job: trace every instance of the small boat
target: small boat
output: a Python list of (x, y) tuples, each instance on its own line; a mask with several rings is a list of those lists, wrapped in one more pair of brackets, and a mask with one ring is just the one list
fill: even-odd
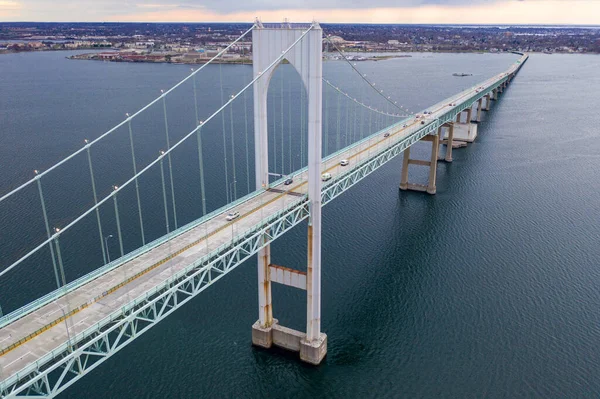
[(472, 76), (472, 74), (468, 73), (453, 73), (453, 76), (457, 76), (461, 77), (468, 76)]

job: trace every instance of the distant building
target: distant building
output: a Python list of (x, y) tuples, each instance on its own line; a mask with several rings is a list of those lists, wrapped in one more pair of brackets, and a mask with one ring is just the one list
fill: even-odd
[(388, 40), (387, 44), (388, 43), (390, 45), (398, 45), (400, 44), (398, 40)]

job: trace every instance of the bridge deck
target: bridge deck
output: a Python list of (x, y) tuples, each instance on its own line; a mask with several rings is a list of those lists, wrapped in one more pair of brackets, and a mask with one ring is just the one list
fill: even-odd
[[(250, 230), (267, 217), (302, 199), (307, 190), (305, 170), (294, 177), (294, 183), (287, 186), (280, 183), (270, 191), (266, 191), (179, 235), (106, 273), (0, 329), (0, 381), (38, 360), (69, 340), (73, 336), (88, 329), (129, 302), (167, 280), (175, 273), (183, 269), (197, 259), (232, 241), (235, 236)], [(422, 126), (421, 120), (413, 117), (390, 128), (390, 137), (384, 137), (382, 133), (373, 136), (369, 139), (347, 148), (322, 163), (322, 171), (331, 173), (333, 180), (338, 175), (347, 173), (354, 167), (418, 131)], [(476, 93), (474, 88), (441, 102), (426, 119), (427, 124), (454, 108), (450, 103), (458, 103)], [(225, 221), (225, 214), (232, 210), (240, 212), (240, 217), (231, 222)], [(504, 74), (491, 78), (482, 84), (495, 84)], [(344, 167), (338, 165), (341, 159), (349, 159), (349, 165)], [(62, 315), (74, 312), (67, 318)]]

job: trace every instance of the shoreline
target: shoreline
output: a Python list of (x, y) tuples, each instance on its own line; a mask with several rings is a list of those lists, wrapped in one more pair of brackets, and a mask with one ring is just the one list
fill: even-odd
[[(434, 53), (445, 54), (507, 54), (515, 52), (513, 51), (492, 52), (483, 50), (433, 50), (421, 51), (415, 50), (393, 51), (370, 52), (357, 50), (352, 50), (345, 53), (358, 54), (367, 58), (366, 60), (372, 61), (385, 60), (395, 58), (411, 58), (413, 53), (418, 54)], [(42, 49), (36, 49), (23, 51), (7, 50), (0, 50), (0, 55), (30, 53), (39, 52), (84, 51), (93, 51), (82, 55), (92, 55), (108, 51), (118, 51), (117, 49), (109, 48), (55, 49), (47, 48)], [(600, 55), (600, 52), (556, 52), (550, 53), (539, 51), (528, 51), (527, 54), (562, 55)], [(248, 62), (243, 62), (232, 60), (221, 63), (230, 63), (251, 64), (251, 60)], [(202, 64), (206, 62), (170, 62), (175, 64), (179, 63), (186, 64)], [(83, 59), (96, 60), (92, 58), (77, 58), (72, 56), (68, 56), (69, 59)], [(385, 54), (385, 55), (372, 56), (368, 57), (368, 53)], [(333, 61), (332, 59), (324, 58), (324, 61)], [(120, 61), (123, 62), (141, 62), (139, 61)], [(156, 61), (140, 61), (149, 63)], [(336, 54), (332, 52), (323, 54)], [(393, 55), (395, 54), (404, 54), (402, 55)], [(358, 61), (366, 61), (364, 60), (355, 60)], [(166, 64), (166, 61), (161, 62)], [(157, 61), (155, 63), (162, 63)]]

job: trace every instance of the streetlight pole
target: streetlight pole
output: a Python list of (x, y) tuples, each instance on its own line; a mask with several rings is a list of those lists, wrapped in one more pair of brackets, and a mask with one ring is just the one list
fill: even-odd
[(105, 237), (104, 236), (104, 240), (106, 251), (108, 262), (109, 263), (111, 262), (110, 258), (110, 254), (108, 244), (108, 240), (109, 238), (113, 238), (113, 236), (112, 234)]
[(68, 323), (66, 314), (62, 306), (55, 300), (54, 302), (60, 310), (62, 312), (66, 330), (67, 334), (68, 342), (69, 349), (72, 350), (72, 343), (70, 335)]

